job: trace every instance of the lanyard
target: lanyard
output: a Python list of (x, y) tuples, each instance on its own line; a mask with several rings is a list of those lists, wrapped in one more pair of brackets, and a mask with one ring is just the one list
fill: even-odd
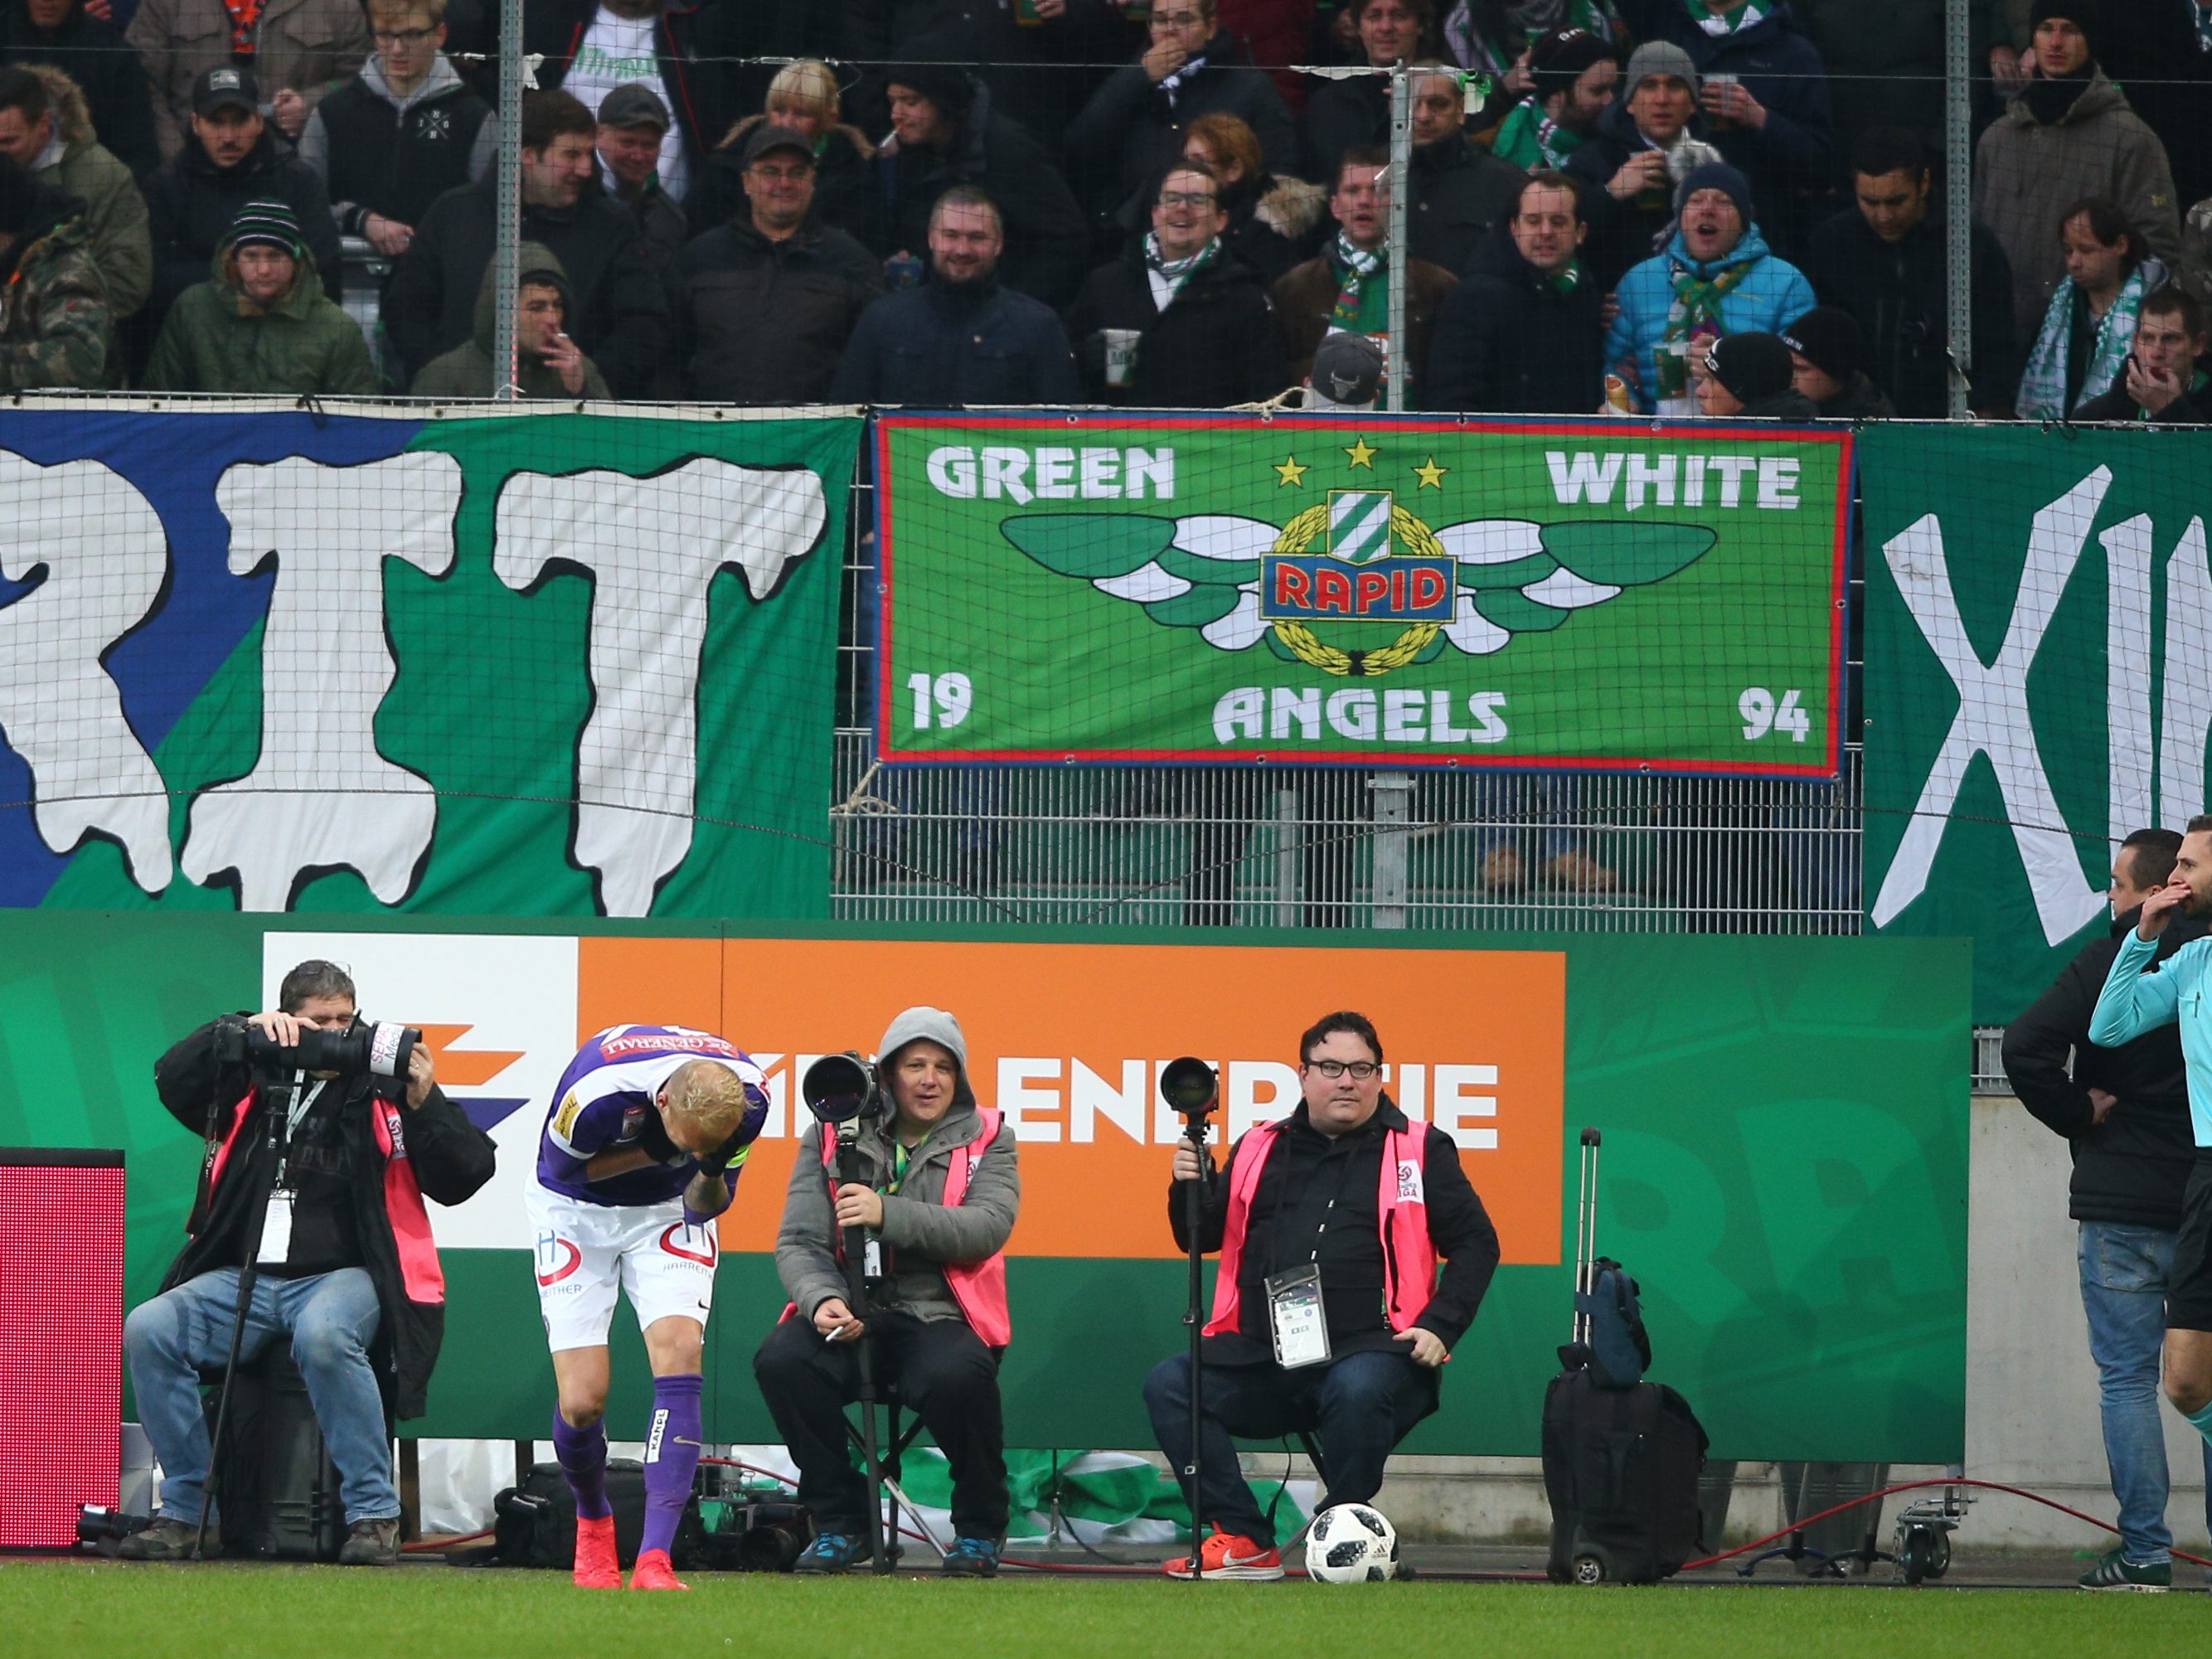
[(284, 1188), (290, 1147), (301, 1125), (316, 1103), (327, 1085), (327, 1079), (318, 1079), (304, 1088), (299, 1086), (307, 1080), (305, 1073), (295, 1073), (294, 1100), (288, 1115), (285, 1150), (281, 1152), (273, 1185), (278, 1188)]
[(896, 1195), (913, 1157), (913, 1151), (894, 1139), (892, 1146), (892, 1178), (881, 1190), (884, 1195)]

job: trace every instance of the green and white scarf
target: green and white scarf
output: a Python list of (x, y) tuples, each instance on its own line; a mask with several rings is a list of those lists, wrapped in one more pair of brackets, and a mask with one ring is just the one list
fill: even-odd
[(1340, 287), (1330, 319), (1334, 326), (1353, 331), (1369, 331), (1360, 327), (1364, 289), (1379, 274), (1387, 274), (1386, 259), (1382, 250), (1362, 250), (1352, 245), (1340, 230), (1328, 251), (1329, 262), (1338, 269)]
[(1683, 0), (1691, 18), (1710, 37), (1726, 38), (1765, 21), (1773, 9), (1770, 0), (1738, 0), (1717, 15), (1708, 10), (1704, 0)]
[(1677, 258), (1670, 262), (1674, 297), (1669, 307), (1656, 360), (1657, 396), (1662, 398), (1680, 398), (1686, 393), (1689, 379), (1686, 344), (1702, 333), (1717, 337), (1726, 333), (1722, 317), (1723, 302), (1746, 278), (1759, 260), (1751, 258), (1732, 264), (1711, 280), (1699, 276), (1693, 268)]
[[(1168, 292), (1166, 300), (1158, 301), (1163, 312), (1177, 295), (1192, 276), (1215, 259), (1219, 249), (1218, 239), (1211, 240), (1195, 253), (1175, 261), (1164, 258), (1156, 231), (1146, 234), (1144, 245), (1144, 260), (1147, 271), (1165, 283)], [(1153, 284), (1156, 301), (1159, 284)]]
[(2097, 321), (2081, 386), (2069, 408), (2067, 398), (2068, 368), (2076, 287), (2070, 276), (2062, 281), (2051, 299), (2021, 380), (2014, 408), (2022, 419), (2062, 420), (2115, 385), (2123, 373), (2133, 342), (2142, 302), (2164, 281), (2165, 269), (2154, 260), (2146, 260), (2130, 275), (2109, 309)]
[[(1546, 33), (1565, 27), (1583, 27), (1608, 44), (1620, 45), (1620, 31), (1604, 0), (1510, 0), (1504, 9), (1507, 35), (1531, 44)], [(1516, 57), (1511, 39), (1492, 40), (1485, 35), (1474, 19), (1471, 0), (1459, 0), (1446, 14), (1442, 33), (1454, 59), (1471, 69), (1503, 77), (1513, 69)]]

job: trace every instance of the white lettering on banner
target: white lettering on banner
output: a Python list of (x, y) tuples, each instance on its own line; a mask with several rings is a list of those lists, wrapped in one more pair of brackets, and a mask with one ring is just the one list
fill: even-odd
[(1924, 515), (1884, 544), (1884, 556), (1907, 609), (1960, 693), (1960, 708), (1934, 762), (1869, 916), (1876, 927), (1886, 926), (1924, 890), (1946, 827), (1974, 756), (1986, 755), (1996, 776), (2046, 939), (2055, 945), (2103, 912), (2106, 897), (2086, 881), (2034, 738), (2027, 696), (2028, 672), (2113, 476), (2101, 465), (2035, 514), (2013, 613), (1996, 660), (1984, 665), (1967, 632), (1950, 577), (1940, 522), (1934, 514)]
[[(1469, 1127), (1467, 1120), (1476, 1118), (1495, 1120), (1498, 1115), (1498, 1069), (1494, 1065), (1439, 1065), (1435, 1067), (1432, 1121), (1462, 1150), (1494, 1150), (1498, 1143), (1496, 1127)], [(1468, 1092), (1478, 1086), (1492, 1092)]]
[(1366, 688), (1344, 688), (1324, 696), (1319, 688), (1238, 687), (1220, 695), (1212, 713), (1215, 741), (1224, 745), (1290, 738), (1321, 739), (1323, 719), (1335, 737), (1356, 743), (1419, 744), (1434, 745), (1493, 744), (1506, 741), (1510, 731), (1502, 714), (1507, 694), (1492, 691), (1468, 693), (1463, 702), (1474, 725), (1463, 728), (1454, 725), (1455, 694), (1444, 690), (1389, 690), (1380, 695)]
[(1297, 1067), (1278, 1061), (1231, 1060), (1225, 1069), (1223, 1090), (1227, 1134), (1233, 1139), (1257, 1125), (1287, 1116), (1301, 1100), (1301, 1083)]
[(1140, 1145), (1145, 1142), (1149, 1070), (1143, 1060), (1123, 1060), (1118, 1090), (1080, 1059), (1071, 1060), (1068, 1105), (1068, 1140), (1074, 1144), (1091, 1144), (1096, 1138), (1096, 1121), (1103, 1116), (1128, 1139)]
[(435, 578), (447, 574), (454, 562), (454, 517), (462, 492), (461, 466), (450, 454), (413, 453), (345, 467), (298, 458), (227, 467), (216, 485), (216, 501), (231, 525), (228, 568), (236, 576), (276, 571), (260, 649), (261, 736), (258, 757), (247, 775), (202, 791), (191, 805), (181, 863), (186, 877), (201, 884), (234, 873), (245, 910), (283, 910), (304, 875), (341, 866), (356, 871), (380, 903), (396, 905), (410, 891), (431, 843), (438, 806), (428, 781), (379, 753), (373, 722), (398, 671), (385, 628), (383, 561), (395, 557)]
[(0, 451), (0, 521), (9, 528), (0, 551), (0, 574), (20, 582), (43, 570), (38, 585), (0, 610), (0, 732), (30, 771), (35, 827), (50, 850), (66, 854), (90, 835), (108, 836), (122, 847), (133, 882), (149, 894), (161, 892), (174, 874), (163, 779), (125, 715), (119, 690), (100, 658), (106, 648), (145, 619), (160, 600), (167, 571), (167, 542), (158, 516), (137, 489), (103, 464), (82, 459), (46, 467)]
[(706, 457), (647, 478), (599, 469), (565, 477), (521, 472), (505, 483), (497, 502), (495, 572), (511, 589), (526, 590), (569, 566), (593, 577), (589, 647), (593, 704), (578, 741), (575, 860), (596, 872), (602, 913), (614, 917), (647, 915), (659, 886), (691, 848), (697, 769), (697, 694), (712, 582), (725, 568), (741, 572), (754, 601), (765, 599), (821, 539), (827, 514), (819, 477), (810, 471), (746, 467)]
[(2106, 553), (2108, 602), (2106, 623), (2107, 737), (2107, 823), (2113, 849), (2136, 830), (2154, 823), (2152, 790), (2154, 751), (2150, 726), (2151, 667), (2151, 623), (2149, 605), (2130, 604), (2124, 596), (2148, 593), (2153, 555), (2150, 519), (2137, 515), (2104, 532), (2099, 538)]
[[(2212, 732), (2212, 570), (2208, 570), (2205, 527), (2202, 518), (2192, 519), (2166, 564), (2166, 632), (2160, 738), (2160, 819), (2144, 817), (2134, 827), (2154, 822), (2179, 825), (2204, 811), (2206, 743)], [(2148, 602), (2140, 608), (2148, 617)]]
[(1007, 446), (941, 446), (929, 451), (925, 461), (926, 477), (940, 495), (955, 499), (1008, 499), (1023, 505), (1037, 500), (1173, 500), (1176, 492), (1176, 453), (1172, 448), (1041, 447), (1033, 450)]
[(1656, 454), (1547, 452), (1546, 457), (1556, 501), (1563, 505), (1609, 505), (1626, 477), (1625, 506), (1633, 513), (1648, 504), (1669, 507), (1680, 506), (1705, 506), (1708, 475), (1717, 480), (1717, 505), (1725, 510), (1742, 507), (1745, 479), (1756, 477), (1755, 507), (1766, 511), (1796, 511), (1802, 504), (1796, 493), (1802, 463), (1790, 457), (1731, 454)]
[(1034, 1085), (1057, 1084), (1062, 1070), (1060, 1060), (1002, 1057), (999, 1063), (996, 1103), (1019, 1141), (1054, 1144), (1062, 1139), (1062, 1124), (1044, 1120), (1061, 1110), (1061, 1097), (1057, 1088), (1042, 1088)]

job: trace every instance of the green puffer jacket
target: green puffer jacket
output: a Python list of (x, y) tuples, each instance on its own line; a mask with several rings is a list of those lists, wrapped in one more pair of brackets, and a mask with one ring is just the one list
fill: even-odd
[(276, 395), (376, 395), (380, 389), (360, 326), (338, 306), (327, 299), (311, 259), (301, 258), (292, 289), (266, 311), (251, 303), (242, 295), (226, 252), (216, 256), (214, 278), (185, 291), (173, 306), (161, 330), (143, 382), (148, 389), (175, 392)]
[(0, 391), (100, 389), (105, 386), (115, 347), (104, 283), (91, 254), (85, 222), (71, 202), (62, 208), (71, 216), (26, 232), (27, 242), (9, 269), (0, 264)]

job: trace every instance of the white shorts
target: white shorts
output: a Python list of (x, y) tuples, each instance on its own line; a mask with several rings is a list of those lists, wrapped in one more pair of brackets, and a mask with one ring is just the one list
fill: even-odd
[(641, 1330), (665, 1316), (684, 1316), (706, 1325), (710, 1313), (718, 1250), (715, 1224), (686, 1224), (681, 1198), (647, 1206), (609, 1206), (584, 1203), (550, 1191), (533, 1180), (527, 1188), (527, 1207), (534, 1243), (534, 1266), (543, 1316), (552, 1352), (605, 1345), (618, 1290), (627, 1292)]

